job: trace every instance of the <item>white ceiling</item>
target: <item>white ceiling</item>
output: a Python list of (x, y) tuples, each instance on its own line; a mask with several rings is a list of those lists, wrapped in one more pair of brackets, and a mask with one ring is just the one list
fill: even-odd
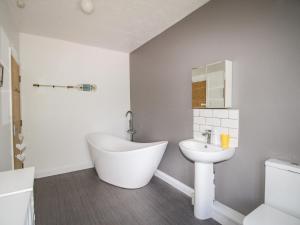
[(84, 44), (127, 52), (131, 52), (148, 41), (179, 21), (195, 10), (210, 0), (94, 0), (95, 8), (94, 14), (86, 15), (81, 12), (79, 8), (79, 0), (26, 0), (26, 7), (23, 9), (16, 8), (15, 0), (6, 0), (15, 18), (21, 32), (51, 37)]

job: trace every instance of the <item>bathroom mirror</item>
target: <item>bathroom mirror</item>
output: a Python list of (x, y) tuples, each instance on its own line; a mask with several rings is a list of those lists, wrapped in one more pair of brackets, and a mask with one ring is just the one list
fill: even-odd
[(228, 108), (232, 107), (232, 62), (228, 60), (224, 60), (195, 68), (192, 69), (192, 109), (203, 108)]

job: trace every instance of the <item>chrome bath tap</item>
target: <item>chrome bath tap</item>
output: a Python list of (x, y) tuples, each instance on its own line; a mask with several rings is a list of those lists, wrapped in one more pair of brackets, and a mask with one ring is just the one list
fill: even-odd
[(133, 125), (133, 115), (132, 111), (127, 111), (126, 116), (127, 118), (129, 114), (130, 118), (129, 116), (129, 130), (128, 128), (127, 133), (131, 134), (130, 135), (130, 140), (133, 141), (133, 136), (136, 132), (136, 130), (134, 130)]

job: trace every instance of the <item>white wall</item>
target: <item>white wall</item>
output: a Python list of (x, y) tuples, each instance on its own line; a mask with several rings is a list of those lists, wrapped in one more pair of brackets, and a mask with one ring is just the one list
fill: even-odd
[[(22, 106), (25, 141), (27, 145), (25, 166), (36, 166), (37, 176), (43, 176), (90, 167), (91, 162), (86, 143), (85, 136), (91, 132), (101, 131), (125, 137), (127, 128), (126, 111), (130, 109), (129, 59), (129, 55), (125, 53), (81, 45), (59, 40), (24, 34), (20, 34), (20, 53), (22, 81)], [(75, 90), (44, 88), (33, 88), (32, 83), (71, 85), (83, 83), (95, 83), (98, 87), (98, 91), (90, 93)]]
[(19, 35), (18, 31), (18, 27), (17, 27), (15, 18), (13, 17), (7, 4), (6, 1), (0, 0), (0, 26), (3, 27), (4, 31), (5, 31), (8, 38), (10, 42), (10, 46), (17, 50), (18, 52), (19, 39), (18, 35)]
[(0, 87), (0, 171), (10, 170), (12, 167), (12, 146), (11, 111), (11, 95), (10, 72), (10, 61), (9, 40), (3, 28), (0, 26), (0, 63), (3, 65), (4, 69), (3, 87)]
[(0, 171), (12, 169), (12, 142), (11, 117), (11, 97), (10, 74), (10, 52), (9, 48), (13, 47), (18, 50), (18, 33), (17, 28), (14, 22), (14, 19), (10, 13), (9, 9), (5, 1), (0, 1), (0, 61), (3, 66), (4, 64), (4, 86), (0, 88)]

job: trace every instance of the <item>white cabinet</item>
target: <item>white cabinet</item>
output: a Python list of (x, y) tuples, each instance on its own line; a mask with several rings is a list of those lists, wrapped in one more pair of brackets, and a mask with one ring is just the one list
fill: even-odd
[(34, 225), (34, 215), (33, 192), (34, 172), (34, 168), (33, 167), (12, 171), (0, 172), (0, 225)]

